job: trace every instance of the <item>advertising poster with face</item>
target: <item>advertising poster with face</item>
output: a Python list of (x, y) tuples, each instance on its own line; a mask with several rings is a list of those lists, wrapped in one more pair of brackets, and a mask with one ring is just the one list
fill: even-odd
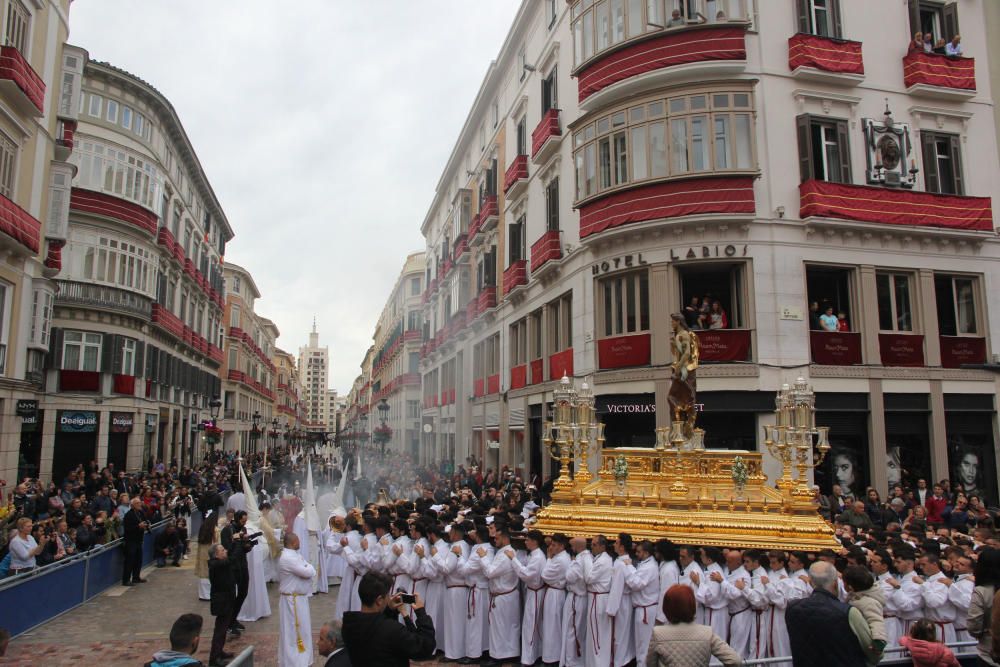
[(994, 506), (998, 503), (997, 492), (997, 472), (992, 429), (992, 415), (967, 414), (960, 417), (949, 415), (947, 421), (949, 466), (952, 493), (962, 492), (967, 496), (977, 495), (989, 506)]
[(905, 489), (914, 487), (918, 479), (927, 479), (930, 473), (928, 445), (925, 439), (914, 436), (890, 436), (888, 440), (886, 454), (887, 488), (889, 490), (898, 485)]

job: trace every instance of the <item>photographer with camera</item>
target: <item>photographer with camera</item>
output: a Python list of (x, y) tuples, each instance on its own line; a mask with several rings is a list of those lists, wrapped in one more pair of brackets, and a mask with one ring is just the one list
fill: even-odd
[(150, 527), (144, 516), (142, 501), (137, 497), (131, 499), (131, 505), (123, 520), (123, 531), (125, 556), (123, 567), (122, 586), (130, 586), (136, 583), (145, 583), (146, 580), (141, 578), (142, 554), (143, 537)]
[(249, 592), (249, 568), (247, 560), (247, 554), (254, 546), (259, 533), (248, 537), (246, 526), (248, 516), (246, 511), (237, 511), (234, 516), (234, 520), (221, 531), (220, 542), (229, 552), (234, 552), (234, 543), (239, 542), (241, 545), (239, 558), (236, 559), (234, 572), (237, 589), (234, 610), (229, 630), (236, 635), (246, 627), (236, 619)]
[[(419, 594), (409, 596), (399, 592), (389, 597), (393, 579), (384, 574), (373, 571), (365, 574), (359, 583), (358, 592), (361, 602), (361, 612), (345, 612), (343, 618), (343, 636), (352, 664), (374, 667), (393, 667), (399, 665), (409, 665), (411, 659), (427, 659), (433, 655), (436, 644), (433, 622), (424, 609), (424, 602)], [(410, 611), (415, 615), (416, 623), (410, 617)], [(398, 619), (401, 615), (404, 623), (400, 624)]]

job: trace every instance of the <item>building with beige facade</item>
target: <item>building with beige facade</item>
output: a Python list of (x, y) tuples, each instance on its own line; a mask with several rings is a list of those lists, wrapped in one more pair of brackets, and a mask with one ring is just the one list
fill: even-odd
[(221, 256), (233, 233), (173, 106), (152, 85), (114, 66), (89, 60), (82, 49), (66, 46), (62, 58), (64, 91), (72, 91), (71, 116), (63, 119), (63, 144), (71, 146), (69, 179), (60, 200), (69, 212), (64, 241), (50, 240), (46, 262), (53, 271), (58, 269), (44, 374), (45, 395), (39, 407), (37, 428), (21, 440), (39, 447), (40, 477), (61, 480), (72, 467), (91, 460), (133, 470), (157, 459), (189, 466), (205, 451), (198, 425), (210, 417), (209, 401), (219, 394), (219, 368), (223, 358), (218, 336), (223, 309)]
[(0, 478), (11, 480), (35, 475), (51, 467), (52, 443), (43, 444), (45, 421), (42, 405), (45, 387), (44, 366), (49, 343), (53, 301), (57, 287), (52, 279), (60, 270), (60, 253), (67, 236), (70, 181), (74, 171), (69, 162), (85, 54), (66, 48), (70, 1), (3, 0), (0, 4), (0, 27), (4, 39), (0, 51), (0, 247), (3, 251), (0, 273)]
[(223, 448), (228, 451), (240, 451), (243, 455), (260, 451), (269, 443), (265, 442), (265, 431), (271, 427), (277, 408), (276, 376), (277, 370), (272, 358), (276, 348), (275, 343), (280, 333), (272, 321), (256, 313), (255, 305), (260, 293), (249, 271), (228, 261), (224, 266), (226, 293), (226, 334), (224, 340), (224, 361), (222, 369), (222, 418), (218, 424), (223, 430)]
[[(427, 241), (426, 333), (421, 368), (424, 394), (422, 460), (474, 456), (493, 468), (508, 463), (528, 475), (548, 475), (554, 467), (541, 443), (555, 385), (563, 375), (592, 384), (609, 446), (650, 446), (655, 428), (669, 423), (671, 313), (683, 313), (701, 339), (698, 404), (709, 447), (760, 450), (778, 388), (802, 375), (817, 392), (817, 423), (831, 427), (832, 452), (815, 477), (826, 492), (835, 481), (860, 494), (870, 484), (883, 492), (893, 483), (946, 478), (997, 503), (996, 353), (1000, 344), (1000, 314), (987, 297), (998, 288), (1000, 254), (992, 211), (998, 162), (986, 0), (960, 2), (821, 0), (549, 0), (523, 2), (497, 59), (490, 66), (443, 170), (421, 229)], [(910, 50), (909, 38), (918, 30), (949, 41), (960, 25), (965, 58)]]
[(301, 428), (305, 417), (305, 410), (302, 398), (302, 388), (294, 355), (276, 347), (272, 358), (276, 371), (276, 377), (277, 385), (275, 415), (279, 423), (279, 442), (283, 447), (286, 443), (284, 438), (288, 431)]

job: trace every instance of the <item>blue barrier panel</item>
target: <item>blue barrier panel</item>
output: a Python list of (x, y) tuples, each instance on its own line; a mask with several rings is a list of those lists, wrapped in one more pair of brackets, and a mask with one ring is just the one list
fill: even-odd
[(154, 542), (157, 535), (165, 529), (166, 522), (162, 522), (153, 526), (144, 536), (142, 550), (142, 563), (143, 567), (147, 566), (153, 562), (154, 558)]
[(15, 636), (81, 604), (83, 600), (83, 588), (85, 577), (86, 561), (82, 559), (57, 567), (47, 568), (44, 575), (30, 576), (13, 586), (0, 589), (0, 625), (8, 630)]
[(87, 601), (113, 586), (121, 582), (124, 561), (124, 549), (116, 543), (106, 547), (88, 552), (90, 556), (85, 593)]

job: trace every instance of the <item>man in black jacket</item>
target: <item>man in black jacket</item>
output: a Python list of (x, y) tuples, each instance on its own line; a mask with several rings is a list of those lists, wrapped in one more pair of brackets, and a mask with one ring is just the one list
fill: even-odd
[[(390, 598), (392, 579), (378, 572), (369, 572), (362, 577), (358, 589), (362, 608), (360, 612), (344, 612), (342, 632), (351, 663), (368, 667), (385, 667), (408, 666), (410, 659), (426, 659), (431, 657), (435, 649), (435, 633), (432, 621), (424, 609), (424, 602), (418, 594), (411, 607), (416, 619), (415, 625), (398, 593)], [(401, 614), (405, 624), (397, 622)]]
[(222, 660), (230, 658), (234, 655), (223, 650), (227, 631), (238, 610), (236, 606), (236, 573), (239, 561), (245, 559), (242, 540), (234, 540), (231, 553), (221, 544), (212, 545), (208, 564), (211, 589), (210, 596), (210, 610), (215, 619), (210, 654), (210, 667), (216, 667), (223, 664)]
[(245, 541), (246, 534), (247, 511), (237, 511), (234, 516), (234, 520), (225, 527), (220, 534), (220, 542), (231, 554), (234, 550), (234, 541), (244, 541), (241, 551), (241, 555), (235, 562), (235, 571), (237, 591), (234, 610), (232, 617), (230, 629), (234, 631), (246, 629), (236, 618), (248, 594), (249, 586), (249, 568), (246, 555), (253, 545)]
[(136, 583), (143, 583), (147, 580), (141, 578), (142, 553), (143, 539), (148, 526), (142, 511), (142, 501), (136, 496), (131, 502), (131, 508), (125, 515), (123, 519), (123, 544), (125, 553), (122, 578), (122, 586), (130, 586)]
[(856, 633), (867, 631), (867, 624), (859, 610), (840, 601), (837, 596), (839, 591), (837, 571), (829, 562), (818, 561), (809, 568), (809, 578), (814, 590), (810, 597), (793, 601), (787, 606), (786, 619), (794, 667), (862, 667), (868, 663), (862, 648), (862, 637)]

